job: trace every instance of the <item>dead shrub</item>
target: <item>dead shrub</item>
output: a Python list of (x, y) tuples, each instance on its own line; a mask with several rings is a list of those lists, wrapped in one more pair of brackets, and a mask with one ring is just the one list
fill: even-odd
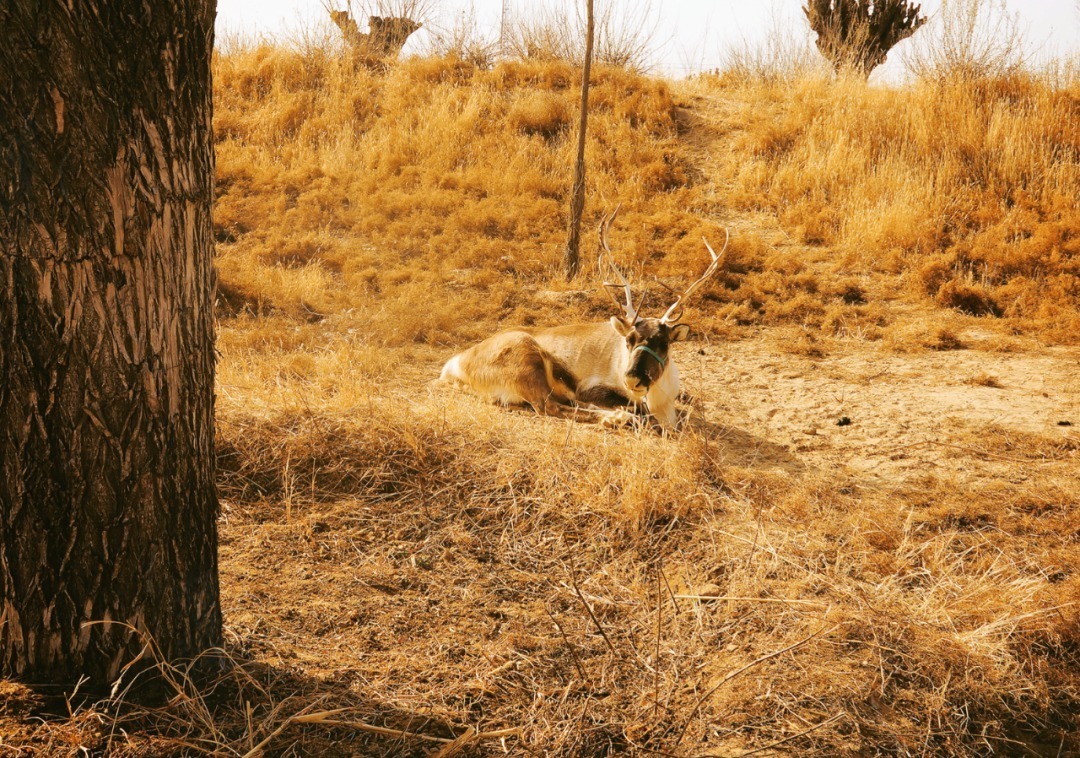
[(943, 351), (962, 350), (967, 348), (966, 344), (953, 330), (946, 328), (939, 328), (923, 343), (928, 347), (934, 350)]
[(510, 123), (523, 134), (540, 136), (549, 139), (559, 136), (568, 128), (571, 121), (571, 108), (566, 99), (555, 94), (536, 93), (525, 97), (514, 103), (507, 116)]
[(944, 283), (939, 289), (935, 298), (938, 303), (945, 307), (954, 308), (969, 315), (978, 316), (990, 316), (999, 317), (1003, 312), (983, 286), (953, 279)]

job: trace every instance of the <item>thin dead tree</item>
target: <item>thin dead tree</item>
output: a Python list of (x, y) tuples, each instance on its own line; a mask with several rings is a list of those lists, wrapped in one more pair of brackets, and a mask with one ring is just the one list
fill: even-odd
[(586, 0), (587, 6), (586, 45), (583, 66), (579, 123), (575, 166), (571, 200), (571, 210), (567, 243), (564, 256), (564, 264), (567, 281), (571, 280), (577, 275), (580, 265), (580, 257), (579, 253), (581, 224), (585, 198), (585, 149), (587, 125), (589, 87), (595, 28), (593, 0)]

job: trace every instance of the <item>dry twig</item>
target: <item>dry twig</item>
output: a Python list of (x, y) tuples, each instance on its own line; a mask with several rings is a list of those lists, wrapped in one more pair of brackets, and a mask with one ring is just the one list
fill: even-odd
[[(435, 755), (448, 756), (454, 755), (463, 748), (482, 740), (516, 736), (521, 733), (520, 727), (479, 733), (473, 726), (468, 727), (465, 733), (455, 738), (445, 738), (409, 731), (377, 726), (363, 722), (338, 720), (332, 717), (355, 709), (349, 708), (340, 708), (312, 713), (301, 712), (288, 718), (264, 739), (245, 754), (242, 758), (256, 758), (271, 741), (293, 724), (322, 724), (338, 727), (346, 727), (370, 733), (401, 738), (413, 738), (430, 742), (444, 743), (446, 746)], [(452, 746), (456, 746), (451, 752), (442, 752)]]
[(800, 647), (818, 637), (836, 630), (837, 624), (826, 630), (820, 630), (791, 645), (763, 656), (728, 674), (718, 683), (707, 691), (697, 702), (687, 717), (675, 743), (676, 748), (681, 742), (690, 724), (704, 703), (718, 690), (725, 684), (741, 675), (746, 671), (768, 660)]
[(811, 733), (828, 725), (846, 716), (846, 712), (842, 712), (833, 716), (826, 720), (796, 734), (792, 735), (766, 745), (740, 754), (739, 758), (754, 755), (777, 747), (781, 745)]

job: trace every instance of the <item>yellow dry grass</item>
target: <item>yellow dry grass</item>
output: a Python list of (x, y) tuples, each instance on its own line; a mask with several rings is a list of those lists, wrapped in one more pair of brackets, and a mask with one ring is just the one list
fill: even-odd
[(779, 81), (720, 75), (701, 83), (706, 92), (728, 101), (720, 127), (730, 136), (731, 151), (713, 164), (730, 188), (728, 200), (734, 208), (775, 214), (784, 228), (806, 244), (826, 248), (839, 267), (859, 272), (902, 274), (913, 295), (933, 297), (941, 305), (977, 315), (1009, 316), (1053, 340), (1075, 343), (1080, 336), (1080, 206), (1077, 202), (1080, 168), (1080, 81), (1060, 74), (1015, 73), (978, 79), (962, 76), (920, 82), (903, 88), (868, 87), (860, 80), (835, 80), (810, 73)]
[[(419, 755), (460, 735), (475, 755), (738, 755), (757, 748), (806, 755), (1076, 754), (1080, 749), (1080, 488), (1076, 476), (1080, 440), (1070, 428), (1025, 431), (949, 416), (930, 439), (835, 443), (823, 427), (798, 432), (805, 442), (770, 440), (772, 409), (748, 405), (783, 383), (797, 399), (826, 373), (854, 433), (866, 433), (877, 397), (858, 415), (841, 396), (920, 371), (974, 345), (1000, 361), (1039, 342), (1075, 345), (1080, 328), (1079, 88), (1033, 75), (886, 89), (799, 75), (782, 81), (727, 74), (675, 85), (602, 66), (592, 83), (587, 224), (622, 202), (611, 238), (620, 261), (642, 281), (655, 274), (676, 287), (695, 278), (706, 260), (701, 238), (733, 233), (725, 268), (689, 308), (699, 338), (678, 355), (696, 405), (681, 433), (618, 432), (489, 407), (430, 383), (451, 352), (505, 325), (562, 323), (611, 315), (585, 247), (586, 274), (568, 285), (558, 271), (565, 226), (578, 72), (565, 61), (506, 61), (485, 69), (456, 59), (413, 59), (379, 73), (315, 48), (301, 54), (266, 45), (234, 50), (215, 59), (219, 305), (218, 430), (222, 517), (222, 583), (232, 671), (210, 692), (203, 684), (164, 709), (100, 721), (79, 710), (66, 731), (21, 729), (25, 745), (106, 744), (115, 754), (209, 750), (242, 755), (269, 736), (282, 754)], [(1009, 392), (1014, 363), (990, 367), (973, 358), (953, 379), (958, 392)], [(518, 730), (509, 737), (472, 738), (465, 728)], [(865, 377), (842, 374), (847, 356), (868, 362)], [(346, 713), (290, 723), (290, 715), (339, 708)], [(389, 735), (347, 725), (350, 721), (399, 731)]]

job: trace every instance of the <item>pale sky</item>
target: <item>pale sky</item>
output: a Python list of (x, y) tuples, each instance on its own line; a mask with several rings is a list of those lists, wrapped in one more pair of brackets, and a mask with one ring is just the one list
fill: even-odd
[[(650, 14), (650, 26), (654, 26), (655, 71), (670, 76), (680, 76), (721, 66), (726, 51), (747, 45), (754, 47), (766, 39), (772, 30), (787, 30), (794, 34), (808, 34), (801, 10), (803, 0), (627, 0), (614, 5)], [(1080, 10), (1077, 0), (1004, 0), (1006, 11), (1017, 15), (1018, 23), (1036, 60), (1080, 56)], [(327, 16), (322, 0), (218, 0), (217, 30), (219, 37), (226, 34), (278, 36), (312, 23), (324, 23)], [(450, 27), (456, 16), (475, 13), (479, 28), (496, 37), (503, 0), (431, 0), (436, 16), (434, 23)], [(883, 68), (887, 78), (897, 78), (903, 69), (899, 54), (910, 41), (899, 44)], [(508, 0), (512, 13), (526, 13), (536, 0)], [(941, 7), (941, 0), (922, 0), (922, 12), (932, 19)], [(422, 43), (423, 29), (414, 36), (405, 52)], [(1000, 6), (1003, 0), (984, 0), (987, 6)], [(574, 8), (572, 0), (562, 0), (560, 7)], [(346, 0), (329, 0), (338, 7), (346, 7)], [(353, 5), (359, 7), (363, 0), (356, 0)], [(561, 0), (549, 0), (550, 5)]]

